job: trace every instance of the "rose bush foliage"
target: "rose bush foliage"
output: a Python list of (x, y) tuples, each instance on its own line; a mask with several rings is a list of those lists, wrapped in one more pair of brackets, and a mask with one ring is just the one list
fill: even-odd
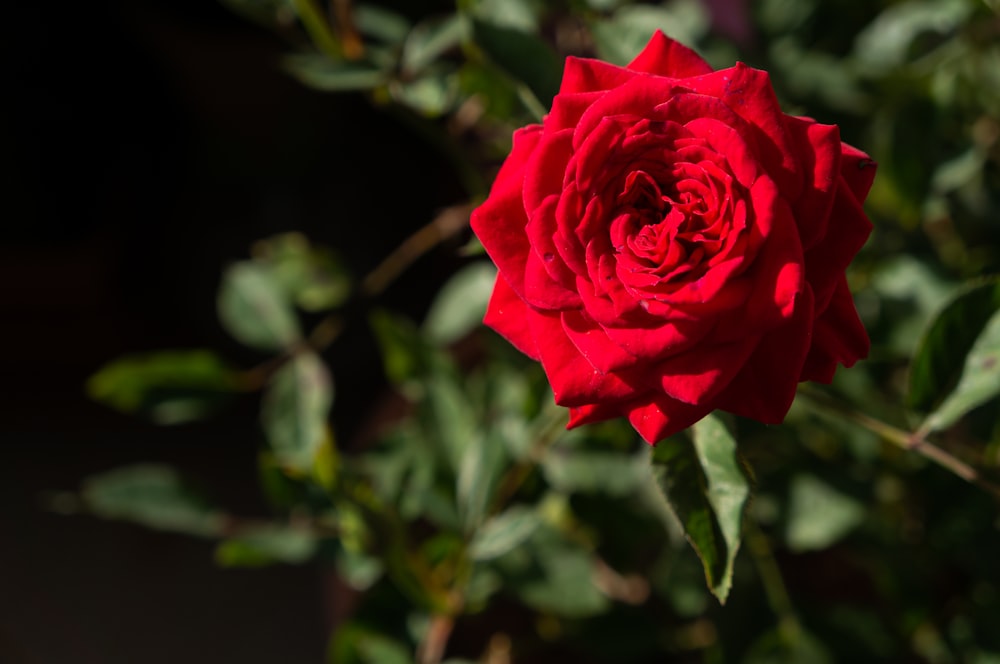
[(500, 270), (485, 321), (523, 352), (542, 363), (558, 403), (570, 409), (569, 427), (625, 415), (647, 442), (655, 443), (719, 409), (768, 423), (780, 423), (789, 409), (799, 381), (830, 381), (838, 364), (850, 366), (868, 354), (869, 342), (848, 288), (844, 270), (865, 242), (872, 227), (862, 208), (876, 170), (866, 154), (841, 142), (838, 127), (783, 114), (766, 73), (741, 64), (717, 72), (692, 51), (659, 32), (626, 68), (584, 58), (567, 58), (561, 87), (544, 122), (515, 131), (512, 151), (501, 168), (486, 201), (472, 213), (472, 227)]

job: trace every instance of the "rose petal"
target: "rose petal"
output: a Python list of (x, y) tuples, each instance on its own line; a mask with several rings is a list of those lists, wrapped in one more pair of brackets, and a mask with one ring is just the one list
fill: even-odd
[(800, 380), (807, 380), (829, 383), (833, 378), (838, 363), (850, 368), (859, 360), (867, 357), (870, 347), (869, 337), (859, 317), (845, 278), (841, 278), (828, 307), (814, 324), (812, 343)]
[(538, 362), (540, 358), (536, 344), (525, 321), (527, 314), (527, 306), (513, 290), (501, 274), (497, 278), (483, 322), (497, 332), (523, 353)]
[(721, 409), (768, 424), (777, 424), (783, 420), (794, 399), (798, 382), (810, 343), (813, 314), (812, 292), (806, 288), (799, 296), (794, 308), (795, 314), (791, 321), (763, 337), (753, 354), (727, 388), (720, 393), (715, 403)]
[(865, 153), (845, 143), (842, 146), (841, 173), (849, 189), (853, 194), (859, 205), (864, 202), (872, 186), (878, 165)]
[(841, 146), (839, 129), (832, 125), (823, 125), (806, 118), (786, 116), (786, 129), (795, 146), (805, 180), (805, 187), (800, 198), (791, 201), (794, 215), (798, 223), (800, 237), (803, 248), (808, 250), (826, 235), (840, 168)]
[(692, 50), (668, 37), (661, 31), (657, 30), (638, 56), (626, 66), (629, 70), (677, 78), (696, 76), (713, 72), (713, 68)]
[(531, 125), (514, 132), (512, 151), (500, 169), (486, 201), (472, 212), (470, 222), (471, 226), (489, 255), (514, 291), (523, 295), (525, 266), (530, 248), (524, 229), (528, 219), (523, 207), (524, 167), (541, 135), (541, 125)]
[(568, 338), (562, 326), (560, 315), (535, 311), (529, 308), (527, 318), (531, 335), (536, 341), (543, 368), (552, 387), (556, 403), (564, 406), (575, 407), (607, 400), (620, 400), (635, 396), (636, 389), (614, 374), (600, 372), (580, 353)]
[(567, 94), (603, 91), (618, 87), (637, 75), (629, 69), (621, 67), (595, 59), (569, 56), (566, 60), (561, 84), (557, 99)]
[(819, 312), (825, 310), (838, 283), (842, 278), (847, 267), (866, 241), (872, 231), (872, 225), (845, 181), (841, 177), (830, 216), (829, 229), (825, 238), (805, 254), (806, 278), (813, 288), (816, 299), (816, 307)]
[(683, 430), (709, 414), (714, 409), (710, 407), (689, 405), (675, 400), (665, 395), (658, 395), (648, 400), (635, 401), (628, 411), (628, 417), (631, 424), (649, 444), (654, 444)]

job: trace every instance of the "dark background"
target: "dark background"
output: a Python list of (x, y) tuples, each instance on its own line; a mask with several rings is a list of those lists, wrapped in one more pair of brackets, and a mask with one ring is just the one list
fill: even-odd
[[(262, 360), (226, 339), (214, 315), (214, 294), (223, 265), (244, 257), (251, 241), (283, 230), (302, 230), (315, 241), (343, 248), (353, 271), (360, 276), (442, 207), (462, 200), (451, 170), (406, 130), (358, 96), (321, 94), (304, 89), (277, 68), (286, 44), (209, 0), (14, 4), (6, 8), (2, 71), (6, 100), (0, 107), (3, 177), (0, 247), (0, 658), (3, 664), (231, 662), (319, 662), (342, 601), (327, 573), (315, 566), (222, 571), (213, 565), (211, 543), (86, 517), (58, 515), (44, 507), (48, 492), (75, 490), (86, 475), (138, 461), (170, 462), (209, 488), (218, 502), (239, 514), (264, 513), (254, 474), (259, 437), (253, 400), (247, 399), (208, 423), (161, 429), (87, 401), (83, 383), (104, 363), (124, 353), (165, 348), (214, 347), (245, 367)], [(347, 447), (381, 391), (377, 357), (364, 325), (352, 325), (329, 355), (338, 385), (335, 426)], [(383, 305), (417, 315), (423, 310), (428, 280), (444, 279), (452, 256), (443, 250), (420, 261), (404, 282), (386, 293)]]

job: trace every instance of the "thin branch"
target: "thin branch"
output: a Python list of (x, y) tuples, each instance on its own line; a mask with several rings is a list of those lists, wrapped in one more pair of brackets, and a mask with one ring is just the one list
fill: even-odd
[(811, 407), (817, 412), (824, 414), (836, 414), (878, 435), (888, 442), (902, 449), (916, 453), (946, 469), (966, 481), (986, 491), (995, 497), (1000, 499), (1000, 487), (986, 479), (971, 465), (959, 459), (947, 451), (926, 440), (927, 431), (909, 432), (867, 415), (813, 387), (808, 385), (800, 385), (799, 394), (804, 397), (803, 403)]

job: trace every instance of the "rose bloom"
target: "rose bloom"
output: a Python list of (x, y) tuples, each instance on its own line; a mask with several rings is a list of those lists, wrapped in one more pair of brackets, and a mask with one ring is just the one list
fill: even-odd
[(544, 367), (557, 403), (570, 409), (569, 428), (623, 415), (650, 444), (684, 429), (717, 408), (769, 424), (782, 422), (801, 380), (830, 382), (838, 363), (849, 367), (868, 354), (869, 342), (846, 283), (845, 269), (866, 240), (872, 227), (861, 206), (873, 181), (875, 166), (866, 154), (841, 142), (837, 127), (782, 113), (766, 73), (741, 64), (716, 72), (692, 51), (659, 32), (625, 69), (592, 59), (568, 57), (560, 90), (543, 122), (514, 132), (512, 151), (501, 168), (487, 200), (472, 213), (472, 227), (500, 271), (484, 321)]

